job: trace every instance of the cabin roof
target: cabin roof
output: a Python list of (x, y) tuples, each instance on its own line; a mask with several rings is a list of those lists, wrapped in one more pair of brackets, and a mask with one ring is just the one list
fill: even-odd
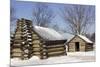
[[(36, 31), (43, 39), (52, 40), (65, 40), (65, 39), (61, 34), (54, 30), (50, 28), (47, 28), (38, 26), (34, 26), (35, 33)], [(66, 40), (67, 40), (67, 39), (66, 38)]]
[(90, 39), (85, 36), (81, 35), (77, 35), (88, 43), (93, 43)]
[(93, 43), (90, 39), (85, 36), (81, 35), (73, 35), (75, 36), (71, 37), (72, 38), (67, 41), (69, 42), (74, 38), (77, 36), (84, 40), (85, 42), (89, 43)]

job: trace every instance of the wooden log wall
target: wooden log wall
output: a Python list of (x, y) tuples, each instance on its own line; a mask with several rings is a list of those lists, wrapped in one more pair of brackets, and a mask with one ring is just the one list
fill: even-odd
[(45, 40), (36, 33), (33, 29), (32, 22), (30, 20), (22, 19), (17, 21), (17, 26), (15, 31), (15, 35), (14, 33), (13, 37), (11, 37), (11, 58), (20, 58), (24, 60), (31, 58), (33, 56), (37, 56), (41, 59), (45, 59), (52, 56), (65, 55), (66, 55), (66, 49), (64, 44), (66, 41), (67, 40), (62, 40), (48, 41)]
[(56, 56), (67, 55), (66, 50), (66, 48), (64, 44), (66, 41), (67, 40), (57, 40), (55, 41), (48, 41), (44, 44), (46, 44), (47, 54), (48, 57)]
[(15, 34), (12, 36), (14, 36), (12, 41), (11, 44), (11, 58), (18, 57), (16, 58), (21, 58), (22, 56), (22, 51), (23, 53), (22, 49), (22, 45), (21, 44), (22, 40), (21, 36), (22, 38), (22, 30), (21, 32), (22, 28), (22, 25), (20, 21), (18, 19), (17, 24), (17, 29), (15, 30)]
[(85, 47), (86, 51), (92, 51), (93, 49), (93, 43), (86, 43), (86, 49)]
[(25, 59), (29, 59), (32, 55), (31, 56), (32, 52), (32, 31), (31, 33), (32, 29), (32, 25), (31, 22), (27, 20), (21, 19), (22, 20), (18, 20), (17, 23), (17, 28), (16, 28), (13, 40), (11, 38), (11, 46), (12, 44), (11, 49), (11, 58), (15, 57), (18, 58)]

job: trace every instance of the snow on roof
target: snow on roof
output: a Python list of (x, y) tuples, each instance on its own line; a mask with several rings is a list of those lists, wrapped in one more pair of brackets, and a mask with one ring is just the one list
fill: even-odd
[[(92, 41), (85, 36), (81, 35), (76, 35), (78, 36), (88, 43), (94, 43)], [(76, 36), (74, 35), (72, 36), (68, 39), (68, 42), (74, 37)]]
[(45, 39), (52, 40), (60, 40), (64, 39), (62, 35), (54, 30), (50, 28), (47, 28), (38, 26), (34, 26), (34, 30), (42, 37)]
[(82, 35), (78, 35), (79, 37), (83, 39), (87, 42), (89, 43), (93, 43), (91, 40), (86, 37)]

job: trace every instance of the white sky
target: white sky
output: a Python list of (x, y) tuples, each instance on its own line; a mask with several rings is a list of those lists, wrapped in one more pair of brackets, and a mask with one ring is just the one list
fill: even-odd
[(44, 2), (48, 2), (61, 3), (66, 3), (79, 4), (84, 4), (91, 5), (95, 5), (96, 4), (96, 0), (17, 0), (20, 1), (31, 1)]

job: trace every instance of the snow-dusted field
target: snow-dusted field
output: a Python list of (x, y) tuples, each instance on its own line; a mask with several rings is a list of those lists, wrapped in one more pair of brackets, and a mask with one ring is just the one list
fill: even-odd
[(95, 51), (92, 51), (88, 52), (69, 52), (68, 51), (67, 56), (63, 56), (51, 57), (47, 59), (42, 60), (37, 57), (33, 56), (31, 59), (27, 60), (21, 60), (16, 58), (12, 59), (11, 60), (11, 66), (17, 66), (30, 65), (44, 64), (50, 64), (63, 63), (77, 62), (88, 62), (93, 61), (91, 62), (95, 61)]
[(89, 51), (87, 52), (67, 52), (68, 56), (95, 56), (95, 51)]

